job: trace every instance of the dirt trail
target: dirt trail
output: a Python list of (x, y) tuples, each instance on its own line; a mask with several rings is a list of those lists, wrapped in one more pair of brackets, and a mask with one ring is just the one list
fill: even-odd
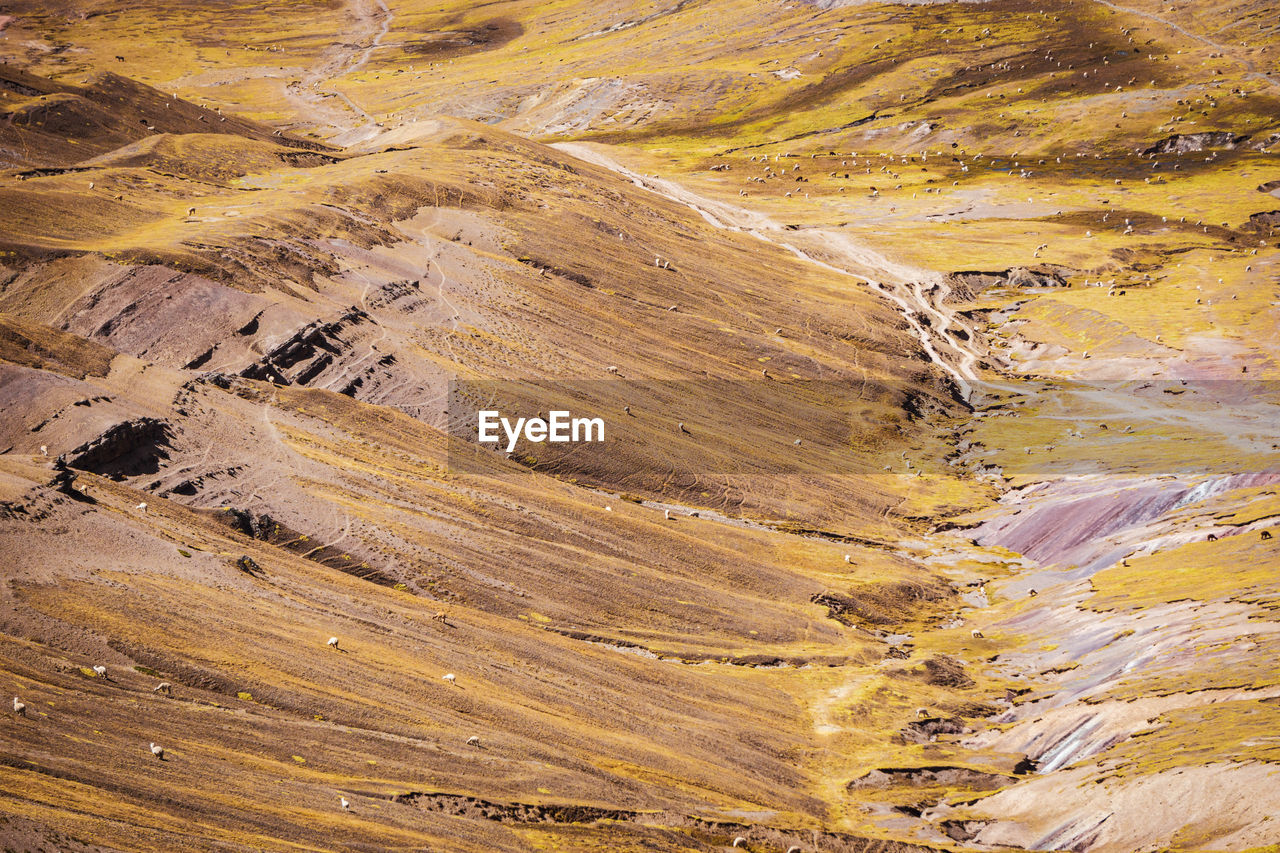
[[(323, 52), (319, 62), (306, 72), (299, 81), (291, 82), (285, 89), (286, 96), (302, 116), (307, 116), (309, 123), (338, 131), (332, 140), (337, 144), (350, 145), (366, 141), (382, 131), (383, 127), (377, 120), (344, 94), (335, 90), (326, 91), (323, 84), (362, 68), (366, 64), (373, 50), (379, 46), (389, 30), (393, 16), (384, 0), (351, 0), (350, 9), (354, 19), (350, 42), (336, 42)], [(331, 106), (329, 99), (338, 99), (346, 109)]]
[(1257, 69), (1252, 62), (1237, 55), (1234, 47), (1213, 41), (1207, 37), (1189, 31), (1180, 25), (1164, 17), (1129, 7), (1117, 5), (1107, 0), (1095, 0), (1100, 4), (1115, 11), (1140, 17), (1163, 25), (1191, 39), (1199, 42), (1221, 53), (1246, 70), (1246, 76), (1259, 81), (1270, 87), (1277, 88), (1279, 84)]
[[(787, 250), (807, 261), (871, 287), (897, 307), (929, 358), (954, 380), (965, 400), (969, 398), (980, 354), (971, 342), (977, 339), (973, 332), (945, 302), (951, 291), (938, 274), (896, 263), (838, 231), (815, 228), (796, 233), (788, 239), (779, 239), (788, 230), (768, 216), (736, 205), (705, 198), (672, 181), (640, 175), (622, 165), (596, 147), (578, 143), (559, 143), (553, 147), (624, 176), (636, 185), (694, 210), (714, 228), (744, 233)], [(853, 271), (862, 268), (876, 275), (876, 279)], [(958, 329), (963, 340), (951, 332)]]

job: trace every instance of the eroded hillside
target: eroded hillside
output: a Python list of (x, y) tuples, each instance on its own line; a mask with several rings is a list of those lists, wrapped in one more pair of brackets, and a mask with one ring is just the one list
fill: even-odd
[[(133, 5), (11, 3), (0, 17), (7, 61), (0, 69), (0, 535), (6, 558), (0, 615), (0, 679), (20, 703), (0, 724), (0, 837), (10, 849), (866, 850), (1253, 849), (1278, 844), (1275, 488), (1280, 439), (1276, 406), (1277, 24), (1267, 3), (1178, 6), (692, 2), (628, 3)], [(524, 414), (564, 405), (603, 414), (618, 438), (603, 450), (476, 452), (459, 437), (456, 403), (488, 394)]]

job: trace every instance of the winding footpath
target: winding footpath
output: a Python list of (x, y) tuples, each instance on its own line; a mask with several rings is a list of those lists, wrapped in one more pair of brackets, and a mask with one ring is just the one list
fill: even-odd
[[(373, 51), (380, 46), (388, 32), (394, 16), (384, 0), (352, 0), (350, 8), (354, 21), (346, 42), (335, 42), (321, 54), (320, 61), (306, 72), (299, 81), (291, 83), (285, 89), (286, 95), (302, 115), (307, 116), (309, 121), (336, 130), (338, 134), (330, 141), (345, 146), (365, 141), (377, 135), (384, 128), (375, 118), (344, 94), (335, 90), (326, 91), (324, 84), (358, 70), (367, 63)], [(327, 102), (336, 98), (346, 109), (335, 108)]]
[[(767, 216), (745, 208), (703, 197), (672, 181), (640, 175), (593, 146), (579, 143), (558, 143), (552, 147), (627, 178), (637, 186), (692, 209), (714, 228), (746, 234), (786, 250), (803, 260), (834, 273), (852, 278), (872, 289), (895, 306), (919, 342), (927, 357), (954, 381), (963, 399), (969, 399), (980, 355), (971, 343), (976, 335), (945, 302), (951, 291), (940, 275), (894, 262), (838, 231), (816, 228), (803, 232), (805, 242), (814, 244), (812, 248), (794, 245), (801, 241), (780, 239), (787, 229)], [(853, 269), (874, 270), (878, 277), (863, 276)]]
[(1216, 42), (1205, 36), (1189, 31), (1177, 23), (1161, 16), (1129, 7), (1117, 5), (1107, 0), (1094, 0), (1100, 4), (1114, 11), (1143, 18), (1166, 27), (1188, 38), (1203, 44), (1217, 51), (1245, 69), (1245, 76), (1255, 79), (1272, 88), (1280, 88), (1280, 83), (1272, 79), (1266, 74), (1258, 71), (1254, 63), (1236, 54), (1234, 47)]

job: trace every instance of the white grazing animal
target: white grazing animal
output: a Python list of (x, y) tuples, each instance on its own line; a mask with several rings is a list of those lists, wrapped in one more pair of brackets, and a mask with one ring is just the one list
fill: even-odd
[(466, 744), (473, 746), (480, 746), (480, 739), (477, 735), (473, 735), (467, 739)]
[(337, 650), (339, 647), (339, 639), (335, 636), (329, 638), (327, 642), (327, 646), (333, 649)]
[(171, 684), (168, 682), (160, 682), (152, 691), (158, 693), (163, 693), (167, 695), (171, 695)]
[(802, 853), (801, 847), (797, 846), (793, 846), (787, 849), (787, 853)]
[(666, 520), (670, 520), (671, 518), (670, 510), (668, 509), (664, 509), (664, 519)]
[(448, 673), (443, 676), (443, 679), (451, 684), (456, 684), (456, 675), (452, 673)]
[(13, 700), (13, 708), (15, 713), (20, 716), (26, 716), (26, 707), (25, 703), (21, 702), (19, 698), (15, 697)]
[(134, 508), (137, 510), (144, 513), (147, 511), (147, 506), (148, 506), (146, 502), (141, 502)]
[(746, 840), (743, 836), (738, 836), (734, 838), (731, 846), (735, 848), (741, 847), (745, 844)]
[(973, 629), (971, 632), (972, 637), (976, 639), (980, 639), (984, 636), (979, 629)]
[(150, 750), (154, 756), (161, 760), (164, 760), (164, 748), (152, 742), (150, 745)]
[(46, 445), (41, 445), (39, 449), (42, 456), (48, 456), (48, 450)]
[(105, 679), (107, 678), (107, 668), (102, 665), (96, 665), (91, 668), (97, 675)]
[(348, 800), (344, 797), (340, 797), (340, 803), (343, 810), (350, 810), (350, 804)]

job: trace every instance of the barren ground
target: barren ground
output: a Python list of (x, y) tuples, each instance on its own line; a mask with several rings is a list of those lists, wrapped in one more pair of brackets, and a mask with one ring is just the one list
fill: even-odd
[[(332, 0), (271, 6), (16, 0), (0, 13), (0, 544), (0, 685), (0, 840), (5, 850), (725, 850), (785, 851), (1044, 850), (1273, 850), (1280, 846), (1280, 538), (1276, 227), (1280, 222), (1280, 16), (1263, 0), (1201, 4), (748, 2), (418, 4), (412, 0)], [(604, 448), (481, 450), (459, 438), (458, 402), (485, 399), (527, 415), (557, 406), (603, 414), (617, 438)]]

